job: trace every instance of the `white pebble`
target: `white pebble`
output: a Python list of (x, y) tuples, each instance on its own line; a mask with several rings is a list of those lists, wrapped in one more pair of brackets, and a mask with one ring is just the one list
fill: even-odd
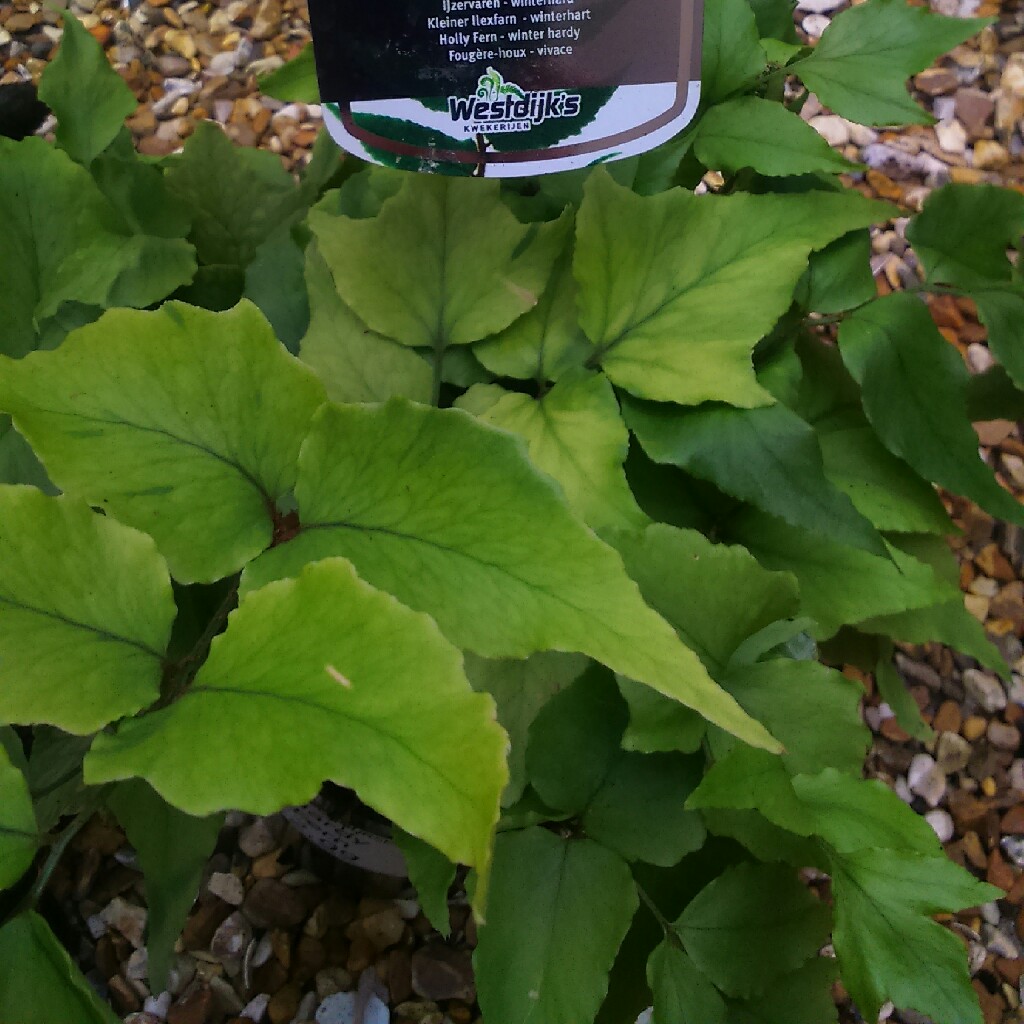
[(954, 834), (954, 823), (949, 813), (941, 809), (937, 809), (928, 812), (925, 816), (925, 819), (935, 832), (940, 842), (945, 843), (951, 840)]

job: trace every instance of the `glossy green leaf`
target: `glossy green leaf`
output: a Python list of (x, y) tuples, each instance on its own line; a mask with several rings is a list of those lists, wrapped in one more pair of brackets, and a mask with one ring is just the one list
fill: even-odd
[(717, 836), (731, 837), (744, 846), (758, 860), (768, 863), (779, 862), (798, 867), (816, 866), (824, 869), (828, 865), (823, 861), (821, 851), (817, 841), (786, 830), (774, 824), (754, 809), (705, 808), (700, 812), (710, 834)]
[(277, 69), (258, 78), (259, 91), (264, 95), (288, 102), (300, 102), (308, 104), (320, 104), (320, 96), (312, 42), (308, 42), (298, 55)]
[(82, 761), (92, 742), (92, 735), (79, 736), (68, 734), (52, 727), (37, 725), (32, 728), (32, 746), (27, 775), (40, 832), (50, 832), (65, 814), (69, 813), (76, 807), (84, 789), (82, 774)]
[(0, 889), (12, 886), (31, 866), (37, 847), (37, 825), (28, 786), (22, 771), (13, 763), (6, 749), (0, 744)]
[(970, 186), (952, 185), (932, 193), (919, 216), (911, 221), (907, 234), (924, 267), (929, 282), (968, 288), (977, 302), (981, 321), (989, 328), (988, 346), (1003, 364), (1018, 387), (1024, 387), (1024, 354), (1020, 345), (1019, 325), (1024, 314), (1024, 285), (1013, 278), (1014, 264), (1006, 257), (1009, 249), (1021, 249), (1024, 232), (1024, 196), (1015, 191), (987, 185)]
[(632, 862), (637, 860), (663, 867), (672, 867), (703, 845), (707, 833), (698, 813), (685, 810), (685, 802), (700, 781), (701, 761), (675, 753), (640, 754), (620, 752), (611, 765), (601, 785), (589, 803), (582, 817), (583, 829), (588, 836)]
[(815, 821), (798, 799), (790, 776), (781, 758), (743, 745), (737, 745), (733, 750), (715, 762), (705, 775), (700, 785), (688, 801), (687, 807), (705, 809), (756, 810), (775, 826), (802, 836), (812, 835)]
[[(461, 404), (485, 422), (518, 435), (526, 441), (531, 461), (561, 484), (570, 508), (597, 532), (638, 529), (647, 522), (626, 482), (623, 466), (627, 453), (629, 436), (612, 387), (605, 376), (578, 371), (561, 379), (538, 400), (493, 386), (482, 385), (468, 392)], [(483, 392), (479, 399), (474, 404), (474, 392)]]
[(653, 995), (653, 1011), (652, 1024), (726, 1024), (726, 1005), (716, 989), (694, 964), (685, 951), (666, 939), (659, 944), (649, 958), (647, 966), (647, 980)]
[(930, 606), (956, 597), (957, 589), (939, 579), (930, 568), (898, 550), (890, 548), (892, 561), (835, 543), (824, 537), (791, 526), (756, 510), (748, 509), (740, 512), (729, 524), (730, 537), (743, 543), (764, 567), (793, 572), (799, 582), (802, 611), (817, 622), (816, 638), (822, 639), (832, 636), (843, 624), (854, 624), (866, 619)]
[(935, 833), (927, 822), (913, 811), (890, 789), (879, 781), (864, 779), (829, 768), (816, 775), (800, 775), (793, 779), (793, 786), (799, 800), (812, 819), (814, 833), (824, 838), (831, 848), (844, 854), (867, 849), (899, 850), (929, 856), (941, 856), (941, 847)]
[(707, 406), (683, 411), (671, 406), (627, 400), (624, 405), (625, 418), (649, 457), (658, 462), (673, 464), (702, 479), (710, 481), (727, 494), (750, 503), (792, 524), (887, 558), (884, 542), (870, 522), (859, 513), (850, 499), (828, 480), (815, 432), (803, 419), (781, 404), (759, 409), (737, 409), (726, 406)]
[(365, 403), (384, 401), (393, 397), (403, 397), (422, 403), (430, 402), (432, 373), (428, 362), (409, 349), (372, 331), (361, 322), (339, 296), (330, 270), (320, 254), (315, 243), (311, 242), (306, 249), (305, 280), (309, 291), (310, 317), (308, 329), (300, 343), (300, 358), (322, 378), (329, 399), (339, 402)]
[(169, 189), (190, 212), (193, 222), (191, 238), (203, 264), (245, 267), (252, 260), (258, 247), (280, 226), (294, 222), (303, 212), (305, 200), (292, 176), (284, 169), (278, 156), (269, 152), (234, 145), (218, 124), (201, 120), (186, 141), (182, 155), (168, 166), (165, 177)]
[(668, 699), (652, 689), (620, 676), (619, 681), (620, 690), (629, 707), (630, 720), (622, 739), (622, 749), (646, 753), (677, 751), (689, 753), (698, 750), (706, 730), (706, 721), (693, 710)]
[(751, 715), (764, 723), (785, 747), (784, 762), (792, 774), (817, 771), (827, 766), (857, 773), (861, 768), (872, 737), (861, 719), (859, 707), (863, 691), (858, 684), (814, 661), (797, 661), (778, 659), (748, 666), (733, 672), (725, 679), (724, 685)]
[(482, 1009), (489, 1024), (573, 1024), (594, 1019), (607, 991), (609, 970), (639, 903), (628, 867), (617, 855), (588, 839), (564, 840), (545, 829), (534, 828), (497, 837), (491, 891), (491, 918), (481, 931), (474, 961)]
[(795, 44), (799, 42), (793, 19), (795, 0), (746, 0), (755, 15), (758, 32), (762, 40), (779, 41), (790, 44)]
[(990, 20), (947, 17), (932, 13), (928, 8), (911, 6), (903, 0), (871, 0), (843, 11), (833, 19), (809, 57), (790, 66), (827, 107), (856, 123), (877, 125), (930, 122), (930, 117), (907, 95), (905, 80), (932, 64), (935, 59), (980, 31)]
[(404, 856), (410, 881), (414, 888), (421, 908), (435, 930), (447, 938), (451, 930), (448, 902), (448, 892), (455, 879), (457, 868), (448, 858), (424, 841), (397, 828), (394, 837), (396, 844)]
[(585, 810), (600, 788), (620, 754), (619, 742), (627, 721), (626, 708), (613, 678), (605, 671), (598, 669), (586, 673), (548, 701), (531, 726), (527, 754), (527, 770), (532, 787), (549, 806), (570, 813), (578, 813)]
[(119, 1024), (119, 1019), (108, 1006), (100, 1000), (42, 917), (31, 910), (12, 919), (0, 928), (0, 1021), (13, 1024), (54, 1024), (59, 1021), (77, 1024)]
[(590, 177), (578, 217), (574, 272), (579, 286), (580, 324), (595, 347), (590, 363), (599, 362), (613, 382), (639, 397), (688, 405), (717, 400), (746, 408), (771, 404), (771, 396), (756, 382), (751, 361), (752, 349), (787, 309), (810, 253), (848, 232), (885, 216), (887, 207), (848, 193), (812, 192), (801, 195), (694, 196), (678, 188), (646, 199), (616, 184), (600, 170)]
[(826, 475), (836, 487), (848, 496), (860, 513), (882, 531), (901, 533), (933, 533), (945, 535), (951, 531), (951, 522), (933, 486), (922, 479), (905, 463), (887, 450), (867, 423), (856, 420), (852, 422), (819, 427), (818, 438)]
[(297, 354), (299, 343), (309, 328), (310, 305), (305, 282), (305, 253), (293, 236), (290, 226), (284, 225), (275, 230), (256, 250), (252, 260), (245, 269), (245, 281), (244, 296), (257, 306), (268, 320), (278, 338), (292, 354)]
[(501, 330), (537, 304), (558, 253), (564, 247), (565, 225), (535, 227), (520, 224), (499, 198), (497, 183), (423, 175), (407, 177), (398, 193), (384, 202), (377, 216), (360, 220), (330, 215), (320, 206), (311, 211), (309, 222), (343, 300), (370, 329), (404, 344), (442, 352), (449, 345), (469, 344)]
[(103, 49), (69, 9), (63, 17), (63, 32), (56, 57), (46, 67), (39, 81), (39, 98), (50, 107), (57, 118), (56, 141), (78, 164), (87, 165), (112, 142), (121, 129), (125, 119), (136, 110), (137, 100), (129, 87), (111, 66)]
[[(874, 1018), (885, 1001), (890, 1000), (900, 1009), (915, 1009), (940, 1024), (981, 1024), (982, 1015), (969, 980), (964, 942), (954, 933), (927, 918), (932, 914), (980, 905), (1004, 895), (1001, 889), (979, 882), (947, 858), (894, 850), (869, 849), (833, 857), (831, 872), (836, 916), (833, 940), (840, 964), (844, 984), (865, 1016)], [(906, 970), (907, 963), (915, 964), (915, 970)]]
[(850, 309), (876, 298), (877, 290), (871, 268), (871, 236), (868, 230), (858, 230), (841, 237), (811, 256), (803, 287), (797, 289), (796, 301), (810, 311), (829, 314)]
[(693, 708), (754, 745), (775, 745), (759, 725), (740, 713), (737, 705), (710, 680), (694, 654), (681, 644), (669, 626), (645, 605), (617, 555), (572, 517), (552, 482), (538, 474), (526, 458), (523, 443), (458, 411), (440, 411), (394, 400), (379, 408), (324, 406), (302, 448), (296, 494), (303, 529), (295, 539), (265, 554), (245, 570), (243, 590), (296, 571), (308, 561), (333, 555), (349, 557), (366, 579), (433, 617), (455, 644), (488, 657), (523, 657), (540, 650), (579, 651)]
[(68, 497), (50, 498), (29, 487), (0, 486), (0, 510), (4, 527), (0, 541), (0, 721), (20, 724), (51, 723), (69, 732), (87, 734), (124, 715), (133, 714), (158, 698), (163, 659), (175, 613), (167, 567), (149, 538), (109, 518), (94, 514), (85, 504)]
[(745, 1002), (729, 1002), (727, 1024), (836, 1024), (837, 1010), (831, 988), (838, 974), (836, 960), (825, 957), (817, 957), (809, 961), (802, 967), (771, 982), (765, 990), (753, 999)]
[(139, 780), (131, 780), (117, 784), (106, 801), (119, 821), (136, 853), (144, 877), (148, 917), (146, 943), (148, 955), (148, 978), (153, 991), (163, 991), (174, 952), (174, 946), (185, 924), (191, 907), (198, 895), (206, 865), (213, 851), (223, 819), (222, 814), (199, 818), (186, 814), (169, 805), (147, 784)]
[[(508, 756), (509, 782), (502, 799), (503, 806), (509, 807), (521, 798), (527, 784), (526, 757), (529, 729), (540, 711), (553, 696), (566, 688), (585, 671), (589, 662), (583, 655), (554, 652), (541, 652), (521, 660), (503, 659), (499, 660), (485, 659), (469, 653), (465, 657), (466, 675), (475, 690), (488, 693), (495, 699), (499, 722), (508, 734), (511, 744)], [(646, 692), (655, 692), (635, 684)]]
[(190, 245), (180, 241), (117, 232), (118, 217), (85, 169), (74, 163), (68, 155), (41, 139), (31, 138), (15, 143), (0, 137), (0, 223), (4, 223), (4, 244), (0, 248), (0, 352), (17, 358), (37, 347), (48, 321), (68, 302), (101, 308), (116, 304), (143, 307), (158, 301), (191, 278), (196, 266)]
[(744, 96), (713, 106), (700, 120), (693, 145), (695, 155), (708, 167), (730, 174), (748, 167), (765, 176), (781, 176), (822, 173), (833, 174), (851, 170), (854, 165), (837, 152), (807, 123), (780, 103), (753, 96)]
[(557, 380), (569, 370), (582, 364), (590, 353), (590, 346), (579, 325), (576, 301), (576, 285), (572, 273), (572, 250), (568, 249), (556, 262), (549, 281), (536, 306), (496, 335), (474, 346), (473, 352), (486, 367), (497, 375), (538, 381)]
[(739, 92), (752, 91), (756, 79), (766, 67), (766, 57), (759, 43), (760, 34), (753, 12), (744, 0), (707, 0), (704, 6), (701, 78), (701, 99), (706, 104), (718, 103)]
[(275, 503), (294, 485), (298, 450), (323, 391), (312, 373), (284, 351), (260, 313), (248, 302), (220, 315), (173, 302), (154, 312), (112, 311), (96, 323), (80, 330), (55, 352), (38, 353), (4, 367), (0, 402), (33, 446), (56, 484), (154, 536), (177, 581), (210, 581), (230, 575), (271, 543)]
[(794, 970), (817, 953), (828, 937), (830, 912), (797, 878), (794, 870), (783, 866), (742, 864), (730, 868), (703, 889), (686, 908), (675, 924), (686, 949), (696, 966), (727, 994), (747, 998), (763, 990), (780, 974)]
[(889, 451), (911, 464), (920, 474), (954, 492), (969, 497), (998, 517), (1024, 524), (1024, 510), (1014, 497), (998, 485), (978, 455), (976, 435), (966, 415), (966, 387), (969, 374), (958, 352), (939, 333), (922, 302), (911, 294), (893, 294), (852, 314), (840, 328), (840, 348), (846, 365), (862, 387), (865, 414)]
[(616, 539), (630, 576), (637, 580), (645, 599), (674, 626), (687, 645), (695, 651), (714, 678), (724, 678), (734, 653), (746, 639), (772, 623), (796, 614), (799, 599), (793, 577), (785, 572), (771, 572), (762, 567), (749, 552), (734, 546), (716, 545), (696, 531), (679, 529), (662, 524), (653, 524), (640, 537)]
[(962, 596), (958, 595), (948, 600), (926, 607), (900, 613), (868, 619), (858, 624), (858, 628), (864, 632), (883, 635), (906, 643), (941, 643), (972, 657), (995, 672), (1006, 675), (1009, 669), (998, 649), (989, 638), (982, 624), (966, 610)]
[[(159, 712), (126, 723), (115, 733), (98, 737), (86, 761), (86, 780), (91, 784), (140, 776), (171, 804), (196, 816), (230, 808), (264, 814), (312, 800), (325, 779), (356, 790), (363, 800), (458, 863), (475, 865), (485, 874), (499, 798), (506, 781), (504, 733), (496, 726), (491, 698), (471, 693), (458, 654), (427, 616), (412, 611), (360, 580), (345, 560), (333, 559), (310, 566), (295, 579), (279, 581), (245, 597), (183, 698)], [(214, 729), (217, 743), (196, 745), (195, 737)]]

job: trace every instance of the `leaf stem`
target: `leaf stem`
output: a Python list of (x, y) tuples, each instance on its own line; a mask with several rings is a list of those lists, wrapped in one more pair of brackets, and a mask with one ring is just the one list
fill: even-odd
[(652, 914), (662, 929), (666, 938), (672, 945), (681, 950), (684, 948), (681, 940), (674, 926), (661, 912), (651, 897), (641, 885), (634, 878), (634, 884), (640, 900)]

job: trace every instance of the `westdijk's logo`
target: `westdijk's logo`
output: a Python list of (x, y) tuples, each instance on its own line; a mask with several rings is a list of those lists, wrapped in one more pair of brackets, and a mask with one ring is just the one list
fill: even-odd
[(581, 112), (581, 96), (560, 90), (533, 92), (526, 92), (517, 85), (505, 81), (500, 73), (489, 67), (487, 73), (480, 77), (476, 94), (473, 98), (448, 97), (449, 112), (453, 121), (464, 123), (466, 133), (480, 130), (499, 131), (522, 131), (551, 119), (575, 117)]

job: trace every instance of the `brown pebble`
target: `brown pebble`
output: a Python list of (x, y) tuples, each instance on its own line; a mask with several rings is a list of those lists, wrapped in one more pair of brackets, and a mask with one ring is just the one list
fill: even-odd
[(920, 91), (929, 96), (937, 96), (952, 92), (959, 86), (959, 78), (953, 69), (938, 67), (933, 67), (925, 70), (914, 77), (914, 86)]
[(124, 1015), (139, 1011), (143, 1005), (137, 994), (125, 979), (118, 974), (116, 974), (108, 979), (108, 987), (111, 1001), (119, 1014)]
[(1019, 958), (1011, 960), (1004, 958), (996, 958), (995, 963), (996, 970), (1001, 978), (1006, 982), (1014, 986), (1018, 986), (1022, 975), (1024, 975), (1024, 958)]
[[(1016, 580), (1016, 573), (995, 542), (987, 545), (976, 555), (975, 560), (978, 565), (987, 576), (1005, 582), (1010, 582)], [(1001, 421), (1012, 431), (1014, 424), (1009, 421)], [(991, 423), (1000, 421), (991, 421), (987, 424), (991, 427)]]
[(1013, 870), (1002, 857), (998, 849), (993, 848), (989, 855), (986, 879), (989, 883), (997, 886), (1007, 892), (1012, 888), (1017, 876)]
[(187, 921), (181, 936), (182, 948), (188, 951), (208, 948), (213, 936), (220, 925), (233, 911), (232, 907), (211, 894), (199, 903)]
[(314, 937), (303, 935), (298, 941), (293, 958), (293, 962), (291, 970), (291, 981), (301, 985), (316, 975), (327, 964), (327, 956), (322, 942)]
[(961, 733), (969, 742), (973, 742), (977, 740), (985, 733), (987, 726), (986, 720), (979, 716), (971, 716), (963, 722)]
[(976, 868), (981, 869), (985, 869), (988, 863), (988, 859), (977, 833), (973, 831), (969, 831), (964, 834), (962, 841), (962, 849), (968, 861)]
[(267, 1013), (272, 1024), (288, 1024), (297, 1014), (301, 998), (301, 991), (298, 985), (288, 984), (281, 988), (273, 995), (267, 1008)]
[(213, 992), (204, 987), (196, 987), (191, 989), (169, 1009), (167, 1016), (167, 1024), (207, 1024), (213, 1010), (214, 1002)]
[(985, 1024), (1002, 1024), (1006, 1010), (1006, 1005), (1000, 997), (991, 993), (978, 978), (974, 978), (971, 983), (980, 1003)]
[(354, 975), (359, 974), (368, 967), (373, 961), (375, 950), (372, 943), (360, 930), (351, 941), (347, 960), (345, 965), (347, 970)]
[(253, 925), (258, 928), (291, 928), (300, 924), (306, 916), (305, 903), (295, 890), (275, 879), (266, 878), (257, 880), (247, 894), (242, 907), (243, 912)]
[(456, 950), (446, 946), (434, 944), (418, 950), (412, 955), (412, 983), (414, 992), (423, 998), (436, 1001), (455, 999), (473, 1003), (475, 997), (475, 987), (470, 953), (464, 950)]
[(992, 746), (999, 750), (1010, 751), (1016, 751), (1020, 744), (1020, 732), (1016, 727), (993, 719), (989, 724), (987, 730), (987, 737)]
[(880, 734), (890, 741), (901, 743), (908, 742), (911, 738), (900, 725), (895, 717), (884, 719), (879, 728)]
[(1003, 816), (1000, 822), (1000, 831), (1004, 834), (1024, 834), (1024, 803), (1017, 803), (1010, 808)]
[(962, 723), (962, 715), (958, 704), (951, 700), (946, 700), (941, 705), (933, 718), (932, 725), (936, 733), (948, 732), (959, 733)]

